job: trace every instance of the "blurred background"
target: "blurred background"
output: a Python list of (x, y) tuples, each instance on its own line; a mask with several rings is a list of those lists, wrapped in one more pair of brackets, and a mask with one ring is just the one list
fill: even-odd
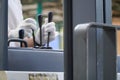
[[(115, 25), (120, 25), (120, 0), (112, 0), (112, 24)], [(120, 54), (120, 31), (117, 31), (117, 50), (119, 56)]]
[[(39, 14), (43, 14), (45, 18), (46, 17), (47, 17), (48, 12), (52, 11), (54, 14), (53, 20), (56, 24), (57, 32), (58, 30), (59, 34), (55, 40), (56, 41), (51, 42), (50, 45), (55, 49), (63, 49), (63, 30), (64, 32), (63, 27), (63, 21), (64, 23), (63, 18), (64, 20), (63, 13), (63, 0), (22, 0), (23, 7), (23, 11), (24, 17), (25, 18), (31, 17), (37, 19), (37, 15)], [(115, 25), (120, 25), (120, 0), (112, 0), (112, 8), (111, 6), (112, 12), (112, 24)], [(117, 45), (118, 43), (117, 48), (119, 54), (120, 52), (120, 31), (118, 31), (117, 34), (118, 38), (117, 39)]]

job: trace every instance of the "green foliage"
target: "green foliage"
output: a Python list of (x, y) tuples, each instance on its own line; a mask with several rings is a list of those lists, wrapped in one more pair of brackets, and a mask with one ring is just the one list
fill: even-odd
[(120, 11), (120, 0), (112, 0), (112, 9), (116, 11)]
[(120, 17), (120, 0), (112, 0), (112, 7), (113, 15), (112, 13), (113, 17)]

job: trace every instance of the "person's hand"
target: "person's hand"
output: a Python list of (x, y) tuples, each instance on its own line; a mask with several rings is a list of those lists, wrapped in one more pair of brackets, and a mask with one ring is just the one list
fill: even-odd
[[(53, 41), (55, 39), (56, 35), (56, 30), (55, 23), (53, 22), (48, 23), (48, 21), (49, 20), (45, 19), (45, 22), (42, 26), (42, 44), (46, 44), (48, 39), (48, 32), (50, 32), (50, 38), (49, 36), (50, 39), (48, 40)], [(35, 39), (38, 44), (40, 44), (40, 29), (38, 29), (35, 35)]]
[(23, 29), (24, 31), (24, 37), (31, 37), (32, 35), (32, 28), (35, 32), (37, 28), (37, 23), (34, 19), (30, 18), (26, 18), (28, 19), (23, 20), (17, 27), (16, 29), (10, 31), (8, 35), (9, 38), (18, 38), (19, 36), (19, 30)]

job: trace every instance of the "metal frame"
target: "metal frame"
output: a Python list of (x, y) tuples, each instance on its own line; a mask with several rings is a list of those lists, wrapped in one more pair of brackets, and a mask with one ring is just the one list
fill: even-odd
[[(74, 37), (73, 35), (73, 31), (74, 27), (78, 24), (92, 22), (106, 23), (111, 24), (112, 20), (111, 17), (112, 19), (111, 13), (112, 15), (111, 6), (111, 0), (90, 0), (92, 1), (86, 0), (64, 0), (64, 27), (65, 25), (64, 30), (64, 61), (65, 59), (64, 63), (65, 69), (64, 73), (65, 71), (64, 77), (65, 75), (65, 80), (74, 80), (73, 77), (73, 63), (74, 65), (73, 58), (73, 46), (74, 42), (73, 37)], [(97, 43), (96, 47), (99, 48), (103, 47), (101, 46), (103, 45), (98, 43), (101, 42), (102, 42), (103, 36), (102, 38), (103, 31), (99, 29), (98, 31), (97, 29), (97, 39), (95, 40), (98, 40)], [(98, 51), (98, 50), (96, 51), (100, 53), (103, 51)], [(101, 56), (103, 55), (98, 55)], [(82, 80), (84, 80), (83, 78)]]
[[(111, 20), (111, 16), (107, 14), (108, 12), (110, 15), (111, 11), (109, 7), (110, 6), (112, 5), (108, 4), (112, 1), (108, 0), (110, 1), (106, 0), (92, 0), (91, 3), (92, 4), (87, 5), (84, 4), (80, 1), (84, 1), (82, 0), (64, 0), (64, 26), (65, 26), (64, 30), (65, 32), (64, 37), (64, 41), (65, 45), (64, 48), (65, 58), (64, 56), (65, 60), (65, 80), (73, 80), (73, 56), (72, 58), (73, 54), (73, 31), (74, 27), (78, 24), (83, 23), (90, 21), (90, 22), (92, 21), (104, 23), (111, 23), (110, 20)], [(0, 47), (0, 69), (3, 70), (7, 70), (8, 64), (7, 46), (7, 33), (6, 35), (7, 31), (7, 5), (6, 5), (8, 1), (9, 0), (1, 0), (0, 3), (0, 9), (1, 11), (0, 16), (1, 14), (0, 23), (1, 23), (0, 28), (0, 37), (1, 35), (0, 42), (1, 46)], [(88, 3), (91, 1), (87, 0), (84, 0), (86, 2), (84, 3)], [(99, 1), (101, 3), (99, 7), (98, 6)], [(84, 9), (85, 5), (87, 7), (89, 8)], [(76, 10), (80, 8), (78, 7), (82, 8), (81, 7), (83, 8), (79, 10)], [(91, 11), (91, 13), (91, 15), (90, 16), (89, 11)], [(86, 17), (85, 19), (85, 15), (89, 15)], [(103, 4), (104, 2), (104, 6), (103, 8)], [(100, 14), (99, 16), (99, 12), (101, 12)], [(101, 37), (97, 38), (97, 41), (99, 38)], [(91, 6), (92, 7), (88, 7), (89, 6)], [(83, 17), (83, 18), (80, 17), (84, 16)], [(101, 34), (103, 33), (101, 32), (100, 32)], [(107, 12), (105, 11), (108, 10)], [(90, 5), (94, 5), (92, 6)], [(84, 10), (83, 12), (82, 10), (83, 10)], [(94, 10), (92, 11), (90, 10)], [(82, 12), (81, 14), (81, 10)], [(92, 14), (92, 18), (91, 16)], [(108, 15), (108, 17), (106, 16)]]
[(73, 24), (73, 20), (72, 15), (73, 15), (72, 10), (73, 7), (72, 2), (74, 0), (63, 0), (64, 2), (64, 80), (73, 80), (73, 64), (72, 66), (73, 62), (73, 58), (72, 55), (73, 57), (72, 51), (73, 53), (73, 43), (72, 45), (73, 39), (73, 26), (72, 28)]
[(8, 7), (7, 3), (8, 5), (7, 0), (0, 0), (0, 70), (7, 70), (8, 61), (7, 52), (7, 35), (8, 37), (7, 30), (7, 25), (8, 27), (7, 22), (7, 15), (8, 11), (7, 13), (8, 10), (7, 5)]
[[(115, 26), (103, 24), (93, 23), (88, 23), (86, 24), (80, 24), (75, 27), (74, 34), (74, 46), (73, 51), (74, 49), (73, 55), (73, 59), (74, 63), (73, 72), (74, 73), (73, 76), (74, 77), (73, 80), (116, 80), (116, 62), (116, 30)], [(102, 36), (101, 34), (102, 40), (99, 44), (103, 44), (101, 45), (103, 46), (98, 48), (97, 46), (99, 46), (97, 40), (98, 42), (97, 37), (98, 39), (97, 33), (96, 35), (98, 29), (102, 29), (103, 31)], [(102, 52), (97, 52), (100, 51)]]

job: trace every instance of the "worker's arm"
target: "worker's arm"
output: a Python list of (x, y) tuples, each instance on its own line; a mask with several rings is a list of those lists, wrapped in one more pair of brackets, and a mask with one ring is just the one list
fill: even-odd
[[(33, 47), (35, 45), (33, 45), (32, 30), (34, 30), (35, 34), (35, 39), (36, 43), (38, 43), (39, 45), (40, 41), (40, 31), (38, 27), (37, 28), (37, 24), (35, 20), (29, 18), (25, 20), (14, 30), (13, 30), (10, 32), (9, 33), (8, 37), (11, 38), (18, 38), (19, 36), (18, 32), (19, 32), (20, 29), (23, 29), (25, 34), (24, 35), (24, 40), (26, 40), (26, 43), (27, 41), (29, 47)], [(43, 24), (42, 27), (42, 40), (43, 44), (46, 44), (47, 42), (48, 36), (48, 32), (50, 32), (51, 33), (49, 37), (50, 39), (49, 40), (51, 41), (55, 39), (56, 30), (55, 25), (55, 23), (54, 22), (50, 22), (50, 23), (45, 22), (44, 26)]]

